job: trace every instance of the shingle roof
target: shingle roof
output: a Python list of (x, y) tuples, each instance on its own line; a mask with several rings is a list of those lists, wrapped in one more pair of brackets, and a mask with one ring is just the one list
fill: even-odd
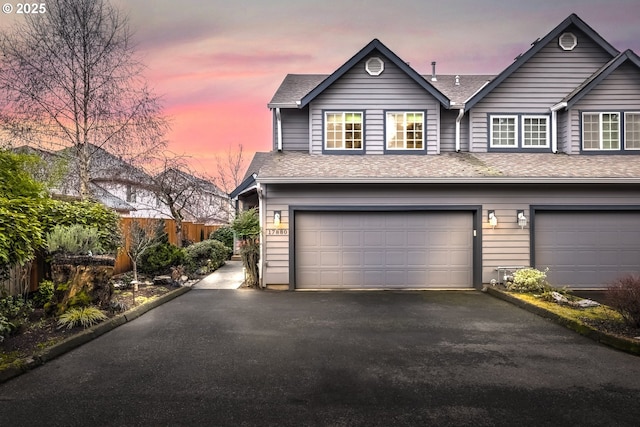
[[(451, 100), (452, 107), (462, 105), (472, 96), (495, 77), (494, 75), (437, 75), (437, 81), (430, 81), (430, 83), (438, 89)], [(425, 79), (430, 80), (432, 76), (423, 76)], [(458, 77), (459, 84), (456, 86), (456, 77)]]
[[(281, 107), (287, 107), (292, 108), (296, 107), (303, 97), (314, 89), (329, 77), (329, 75), (323, 74), (288, 74), (279, 87), (268, 105), (270, 108)], [(424, 75), (423, 78), (448, 98), (452, 104), (459, 106), (465, 102), (495, 76), (491, 75), (459, 75), (459, 85), (455, 85), (456, 75), (438, 75), (435, 82), (430, 81), (431, 76)]]
[(292, 183), (313, 182), (321, 183), (354, 182), (370, 183), (399, 182), (533, 182), (561, 183), (566, 182), (604, 182), (611, 181), (640, 183), (640, 164), (634, 156), (615, 155), (607, 156), (571, 156), (564, 154), (540, 153), (449, 153), (438, 155), (369, 155), (355, 156), (321, 155), (298, 152), (271, 152), (258, 173), (257, 181), (267, 183), (288, 182)]

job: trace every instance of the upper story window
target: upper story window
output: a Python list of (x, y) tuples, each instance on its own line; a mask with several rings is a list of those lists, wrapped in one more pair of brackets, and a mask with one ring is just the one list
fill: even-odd
[(620, 113), (614, 112), (597, 113), (583, 113), (582, 119), (583, 139), (583, 150), (587, 151), (600, 150), (620, 150)]
[(490, 147), (498, 149), (515, 149), (519, 148), (526, 149), (544, 149), (550, 147), (550, 130), (549, 117), (540, 115), (490, 115)]
[(524, 116), (522, 119), (523, 124), (522, 129), (522, 146), (525, 148), (545, 148), (549, 147), (549, 124), (548, 122), (549, 118), (545, 116)]
[(494, 148), (513, 148), (517, 147), (517, 143), (518, 123), (517, 116), (491, 116), (490, 135), (490, 146)]
[(330, 150), (363, 150), (363, 112), (325, 112), (325, 149)]
[(386, 117), (386, 148), (389, 150), (424, 150), (424, 112), (387, 112)]
[(630, 112), (625, 114), (625, 150), (640, 150), (640, 112)]

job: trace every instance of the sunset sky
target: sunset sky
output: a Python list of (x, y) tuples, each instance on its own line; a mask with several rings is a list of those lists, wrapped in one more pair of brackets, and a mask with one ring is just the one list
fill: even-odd
[[(156, 94), (162, 95), (165, 112), (172, 120), (172, 131), (167, 135), (171, 151), (192, 155), (194, 168), (211, 173), (215, 165), (215, 156), (242, 143), (249, 159), (253, 152), (270, 150), (271, 116), (266, 105), (287, 73), (331, 73), (376, 37), (423, 75), (430, 73), (432, 61), (437, 61), (438, 74), (496, 74), (505, 68), (537, 38), (542, 37), (572, 13), (576, 13), (602, 36), (621, 51), (629, 48), (640, 54), (640, 0), (450, 0), (446, 1), (414, 0), (327, 0), (321, 1), (293, 0), (179, 0), (112, 0), (128, 15), (142, 61), (147, 65), (146, 77)], [(0, 27), (21, 17), (12, 14), (0, 16)]]

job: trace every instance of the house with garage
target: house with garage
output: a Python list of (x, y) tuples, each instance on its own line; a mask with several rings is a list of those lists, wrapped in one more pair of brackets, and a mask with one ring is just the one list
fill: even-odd
[(500, 278), (501, 267), (531, 266), (547, 270), (551, 284), (587, 290), (601, 288), (621, 274), (640, 272), (640, 58), (632, 51), (620, 52), (574, 13), (534, 43), (508, 67), (497, 75), (438, 75), (435, 69), (423, 76), (381, 42), (375, 39), (329, 75), (287, 75), (268, 105), (273, 115), (273, 150), (256, 154), (243, 183), (230, 195), (241, 204), (258, 207), (262, 227), (261, 250), (262, 286), (295, 289), (473, 289)]

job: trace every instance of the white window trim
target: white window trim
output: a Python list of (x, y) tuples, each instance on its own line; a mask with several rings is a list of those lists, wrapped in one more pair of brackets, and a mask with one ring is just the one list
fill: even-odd
[[(366, 61), (365, 65), (365, 69), (369, 75), (374, 76), (378, 76), (384, 72), (384, 68), (385, 66), (384, 62), (381, 58), (377, 57), (371, 57)], [(380, 68), (376, 70), (374, 66), (372, 69), (371, 65), (373, 61), (377, 61), (379, 64)]]
[[(364, 113), (361, 111), (324, 111), (324, 133), (323, 140), (324, 150), (329, 151), (360, 151), (364, 150)], [(345, 116), (348, 114), (359, 114), (361, 118), (361, 131), (361, 148), (346, 148), (346, 126), (343, 126), (342, 131), (342, 141), (345, 146), (337, 148), (329, 148), (327, 145), (327, 131), (328, 121), (327, 116), (330, 114), (342, 114), (343, 124), (345, 124)]]
[[(519, 122), (517, 114), (511, 115), (507, 115), (504, 114), (500, 115), (489, 115), (489, 128), (490, 148), (503, 149), (515, 149), (519, 148), (518, 140), (519, 130)], [(514, 119), (514, 145), (494, 145), (494, 137), (493, 120), (502, 118), (509, 119)]]
[[(617, 114), (619, 118), (619, 124), (622, 117), (622, 113), (618, 111), (605, 111), (599, 112), (596, 111), (592, 112), (583, 112), (581, 119), (581, 139), (582, 150), (591, 152), (608, 151), (610, 152), (615, 151), (621, 151), (621, 145), (622, 137), (621, 139), (622, 126), (619, 126), (618, 133), (618, 148), (603, 148), (603, 122), (602, 117), (606, 114)], [(584, 143), (584, 119), (585, 115), (599, 115), (599, 148), (585, 148)]]
[[(385, 114), (385, 127), (386, 131), (385, 140), (385, 149), (388, 151), (423, 151), (426, 149), (425, 132), (425, 121), (426, 113), (423, 111), (387, 111)], [(405, 147), (399, 147), (393, 148), (389, 146), (389, 139), (388, 135), (389, 129), (389, 114), (399, 114), (402, 113), (403, 115), (403, 120), (406, 125), (406, 118), (407, 114), (422, 114), (422, 148), (407, 148), (406, 145), (406, 129), (403, 141), (405, 145)]]
[(636, 115), (640, 115), (640, 111), (627, 111), (629, 112), (624, 112), (624, 130), (623, 128), (624, 136), (624, 150), (633, 151), (640, 151), (640, 147), (636, 148), (629, 148), (627, 145), (627, 140), (626, 136), (627, 132), (626, 133), (627, 127), (627, 123), (628, 123), (627, 119), (627, 115), (632, 114)]
[[(521, 148), (526, 149), (533, 149), (550, 148), (550, 125), (549, 116), (545, 115), (523, 115), (521, 120), (522, 122), (520, 138), (521, 136)], [(546, 132), (545, 136), (546, 144), (544, 145), (525, 145), (525, 124), (524, 126), (525, 119), (545, 119), (546, 123)]]

